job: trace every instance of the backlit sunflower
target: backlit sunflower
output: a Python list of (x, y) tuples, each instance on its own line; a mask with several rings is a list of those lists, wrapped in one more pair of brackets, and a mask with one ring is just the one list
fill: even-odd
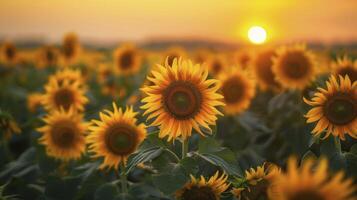
[(77, 113), (72, 109), (66, 111), (63, 109), (55, 110), (43, 118), (43, 121), (47, 124), (43, 127), (36, 129), (43, 134), (39, 141), (40, 143), (46, 146), (46, 151), (48, 155), (62, 160), (66, 160), (79, 159), (85, 150), (85, 133), (88, 127), (88, 123), (83, 122), (83, 116)]
[(1, 59), (4, 63), (9, 64), (13, 64), (17, 61), (18, 55), (17, 49), (13, 43), (9, 42), (4, 42), (1, 48)]
[(241, 112), (248, 108), (252, 99), (255, 95), (255, 80), (249, 77), (248, 73), (243, 72), (235, 68), (229, 68), (232, 69), (220, 74), (219, 78), (221, 81), (221, 90), (224, 97), (224, 101), (226, 105), (224, 109), (227, 114), (236, 114)]
[(336, 76), (340, 75), (344, 77), (346, 76), (344, 75), (348, 75), (348, 76), (352, 82), (352, 83), (357, 80), (357, 61), (354, 62), (346, 56), (342, 57), (344, 58), (339, 58), (336, 63), (333, 64), (333, 72)]
[(70, 63), (74, 61), (78, 56), (81, 50), (81, 48), (80, 43), (78, 37), (75, 33), (68, 33), (64, 36), (62, 46), (62, 53), (67, 63)]
[(210, 177), (209, 180), (205, 181), (207, 180), (202, 176), (198, 179), (191, 175), (191, 181), (185, 184), (185, 186), (181, 189), (176, 192), (176, 199), (179, 200), (219, 200), (221, 195), (224, 191), (226, 191), (229, 186), (230, 185), (226, 182), (228, 177), (226, 174), (222, 174), (220, 177), (218, 172), (216, 172), (214, 176)]
[(307, 118), (307, 123), (318, 122), (312, 132), (315, 136), (320, 135), (324, 130), (328, 130), (326, 132), (325, 138), (331, 134), (344, 140), (345, 140), (345, 134), (349, 134), (352, 138), (357, 138), (357, 80), (352, 84), (348, 76), (343, 77), (339, 75), (339, 84), (334, 76), (331, 76), (329, 80), (326, 83), (328, 89), (318, 88), (318, 92), (315, 93), (311, 101), (304, 98), (304, 101), (308, 104), (314, 107), (304, 116)]
[(227, 66), (228, 64), (227, 59), (222, 55), (214, 55), (216, 56), (211, 56), (209, 60), (208, 59), (207, 64), (209, 71), (209, 73), (215, 76), (218, 76), (221, 72), (225, 71), (225, 69), (229, 66)]
[(144, 115), (148, 115), (148, 119), (157, 118), (150, 124), (153, 126), (160, 126), (159, 138), (163, 138), (167, 136), (169, 141), (180, 137), (185, 140), (191, 136), (192, 128), (203, 136), (205, 136), (201, 129), (203, 126), (207, 131), (212, 132), (209, 125), (215, 125), (216, 117), (217, 114), (222, 115), (215, 107), (223, 105), (223, 96), (217, 93), (220, 87), (218, 80), (212, 79), (207, 79), (208, 73), (207, 69), (197, 64), (194, 65), (190, 60), (179, 60), (175, 59), (172, 66), (166, 65), (164, 66), (158, 65), (158, 70), (153, 72), (146, 78), (152, 83), (146, 85), (141, 89), (147, 96), (141, 101), (145, 104), (141, 108), (145, 110)]
[(75, 110), (84, 111), (84, 105), (89, 102), (85, 94), (85, 89), (81, 87), (78, 81), (71, 83), (67, 80), (65, 80), (60, 84), (55, 78), (51, 78), (48, 83), (45, 87), (45, 93), (43, 96), (43, 103), (46, 110), (51, 111), (57, 109), (63, 108), (67, 111), (71, 106)]
[(38, 107), (41, 106), (43, 98), (43, 94), (39, 93), (32, 93), (27, 96), (27, 107), (30, 112), (35, 112)]
[(272, 70), (273, 62), (272, 58), (276, 55), (275, 50), (273, 49), (269, 49), (260, 52), (255, 55), (252, 61), (252, 65), (253, 69), (257, 82), (262, 90), (273, 89), (271, 90), (276, 90), (280, 88), (280, 84), (276, 81), (276, 79), (275, 75)]
[(274, 164), (269, 163), (265, 163), (261, 166), (258, 166), (256, 169), (252, 168), (248, 170), (245, 171), (245, 177), (247, 184), (245, 187), (234, 188), (231, 192), (235, 198), (244, 200), (257, 199), (264, 198), (262, 199), (267, 199), (268, 195), (270, 192), (270, 186), (272, 179), (280, 173), (280, 168), (278, 167)]
[(138, 50), (135, 46), (130, 44), (125, 44), (127, 45), (123, 45), (115, 50), (114, 55), (114, 70), (117, 74), (128, 75), (134, 74), (140, 70), (142, 62), (142, 58), (139, 51)]
[(277, 50), (277, 55), (273, 59), (273, 65), (272, 69), (275, 75), (276, 75), (276, 79), (284, 88), (303, 89), (314, 79), (316, 71), (315, 67), (315, 62), (314, 57), (312, 53), (306, 49), (305, 45), (296, 45), (294, 46), (286, 47), (284, 46)]
[(247, 50), (241, 50), (236, 52), (235, 52), (233, 56), (233, 62), (234, 64), (239, 66), (244, 70), (248, 69), (252, 60), (252, 54)]
[(137, 119), (134, 117), (138, 114), (133, 111), (133, 107), (127, 107), (124, 112), (120, 107), (119, 110), (114, 102), (113, 107), (114, 111), (104, 110), (104, 112), (100, 112), (100, 120), (92, 120), (93, 124), (89, 129), (90, 133), (87, 137), (87, 142), (89, 145), (89, 151), (94, 153), (93, 157), (104, 157), (103, 162), (100, 168), (102, 169), (106, 167), (118, 169), (119, 165), (122, 164), (126, 165), (127, 159), (132, 153), (134, 153), (146, 136), (145, 124), (137, 124)]
[(315, 167), (313, 167), (314, 162), (311, 159), (303, 163), (302, 166), (298, 167), (296, 159), (291, 158), (288, 162), (287, 170), (285, 173), (281, 173), (274, 177), (272, 182), (273, 186), (272, 188), (271, 199), (278, 200), (341, 200), (352, 199), (351, 196), (356, 188), (353, 186), (353, 182), (351, 179), (345, 180), (343, 172), (338, 173), (332, 176), (328, 175), (328, 162), (324, 159), (319, 161)]
[(169, 48), (163, 53), (162, 65), (165, 65), (166, 61), (169, 66), (172, 66), (174, 59), (183, 58), (184, 60), (187, 56), (185, 49), (181, 48), (183, 47), (175, 46), (173, 46)]
[(42, 67), (53, 66), (57, 64), (58, 64), (59, 60), (59, 56), (58, 52), (56, 48), (52, 46), (44, 46), (39, 52), (39, 62), (38, 66)]

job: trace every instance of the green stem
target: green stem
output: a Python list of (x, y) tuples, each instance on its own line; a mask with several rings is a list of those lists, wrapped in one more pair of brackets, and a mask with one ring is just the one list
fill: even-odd
[(187, 156), (188, 150), (188, 139), (182, 139), (182, 159), (183, 159)]
[(165, 148), (165, 151), (169, 152), (176, 160), (178, 163), (180, 160), (180, 158), (175, 154), (177, 153), (175, 153), (169, 149), (167, 148)]
[(341, 145), (339, 137), (334, 137), (334, 142), (335, 146), (339, 152), (339, 153), (343, 152), (341, 150)]
[(121, 164), (121, 168), (120, 166), (121, 170), (120, 176), (122, 191), (123, 194), (127, 194), (128, 192), (127, 183), (127, 179), (125, 171), (125, 167), (124, 164)]

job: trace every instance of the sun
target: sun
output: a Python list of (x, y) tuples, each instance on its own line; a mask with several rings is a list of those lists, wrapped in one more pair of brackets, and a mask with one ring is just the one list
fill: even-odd
[(251, 42), (255, 44), (262, 44), (266, 41), (267, 35), (266, 30), (263, 28), (259, 26), (252, 26), (248, 31), (248, 37)]

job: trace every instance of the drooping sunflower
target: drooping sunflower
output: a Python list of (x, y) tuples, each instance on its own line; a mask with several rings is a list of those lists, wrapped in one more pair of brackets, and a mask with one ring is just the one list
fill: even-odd
[(357, 80), (357, 61), (354, 62), (346, 56), (343, 57), (338, 59), (336, 63), (333, 63), (333, 74), (337, 76), (340, 75), (344, 77), (346, 76), (344, 75), (348, 75), (348, 76), (352, 82), (352, 83)]
[(53, 66), (57, 64), (58, 64), (59, 60), (59, 54), (56, 48), (52, 46), (48, 46), (48, 45), (40, 49), (39, 54), (39, 62), (38, 66), (41, 67)]
[(73, 62), (78, 56), (80, 54), (81, 48), (81, 47), (78, 36), (74, 33), (68, 33), (64, 36), (62, 46), (62, 53), (66, 62), (69, 63)]
[(38, 93), (32, 93), (27, 96), (27, 107), (30, 112), (35, 112), (38, 107), (42, 105), (43, 95), (44, 94)]
[(158, 65), (158, 71), (154, 71), (146, 78), (152, 83), (146, 85), (141, 89), (147, 96), (141, 101), (145, 104), (141, 108), (145, 110), (144, 115), (148, 115), (148, 119), (157, 118), (150, 124), (153, 126), (160, 126), (159, 138), (163, 138), (167, 136), (169, 141), (180, 137), (185, 140), (192, 135), (192, 129), (194, 129), (203, 136), (202, 127), (211, 132), (209, 125), (214, 125), (217, 119), (216, 115), (224, 115), (216, 109), (216, 106), (224, 105), (223, 100), (223, 96), (217, 93), (220, 87), (218, 80), (212, 79), (207, 79), (208, 75), (208, 70), (198, 64), (194, 64), (189, 60), (174, 59), (172, 67), (167, 64), (164, 66)]
[(276, 54), (276, 53), (274, 49), (268, 49), (257, 53), (253, 58), (252, 63), (252, 67), (257, 81), (260, 87), (260, 89), (265, 90), (269, 89), (274, 90), (276, 90), (280, 88), (280, 84), (276, 81), (276, 77), (272, 70), (273, 62), (273, 58)]
[(350, 179), (344, 180), (344, 175), (342, 171), (332, 176), (329, 175), (328, 170), (328, 163), (326, 159), (323, 159), (319, 161), (314, 169), (313, 168), (314, 161), (310, 160), (303, 162), (302, 166), (298, 167), (296, 159), (290, 158), (288, 162), (287, 170), (285, 173), (281, 173), (274, 177), (272, 181), (272, 191), (270, 194), (271, 199), (278, 200), (341, 200), (352, 199), (351, 197), (356, 187), (353, 186), (353, 181)]
[(305, 45), (296, 45), (288, 47), (284, 46), (277, 50), (277, 55), (273, 59), (273, 64), (272, 71), (276, 76), (276, 80), (285, 88), (300, 89), (304, 89), (315, 77), (316, 70), (315, 61), (314, 57), (312, 53), (306, 49)]
[(9, 42), (4, 42), (1, 48), (1, 57), (3, 62), (7, 64), (13, 64), (17, 61), (18, 55), (17, 49), (15, 45), (13, 43)]
[(210, 73), (215, 76), (218, 76), (221, 72), (225, 71), (225, 70), (228, 66), (228, 62), (226, 58), (222, 55), (214, 55), (216, 56), (211, 56), (209, 60), (207, 61), (207, 65)]
[(54, 110), (42, 119), (47, 124), (43, 127), (36, 129), (43, 134), (39, 141), (40, 143), (46, 146), (46, 151), (48, 155), (62, 160), (66, 160), (79, 159), (84, 152), (86, 144), (85, 141), (85, 134), (88, 127), (88, 123), (83, 122), (83, 116), (79, 114), (72, 109), (67, 110), (66, 112), (64, 109)]
[(231, 192), (237, 199), (247, 200), (254, 199), (267, 198), (270, 192), (270, 185), (273, 178), (279, 173), (280, 173), (280, 168), (275, 165), (276, 164), (269, 163), (265, 163), (262, 165), (257, 167), (256, 169), (252, 168), (248, 170), (245, 171), (245, 178), (247, 183), (247, 187), (243, 187), (233, 188)]
[(178, 59), (181, 58), (185, 59), (187, 57), (187, 53), (186, 53), (185, 49), (179, 46), (173, 46), (169, 48), (163, 53), (162, 65), (166, 65), (166, 61), (169, 66), (172, 66), (174, 59)]
[(320, 135), (325, 130), (327, 130), (324, 138), (328, 137), (331, 134), (336, 137), (338, 137), (345, 141), (345, 134), (349, 134), (352, 138), (357, 138), (357, 80), (352, 84), (348, 76), (343, 77), (339, 75), (339, 84), (333, 74), (326, 83), (328, 89), (318, 88), (318, 92), (315, 93), (311, 101), (304, 98), (304, 101), (308, 104), (314, 107), (304, 116), (307, 118), (307, 123), (318, 122), (312, 132), (315, 136)]
[(67, 80), (65, 80), (61, 83), (55, 78), (51, 78), (48, 83), (45, 87), (45, 93), (43, 96), (42, 104), (43, 103), (46, 110), (51, 111), (57, 109), (63, 108), (66, 110), (70, 109), (72, 106), (74, 110), (84, 111), (84, 105), (89, 102), (85, 94), (85, 89), (82, 87), (80, 87), (80, 83), (77, 81), (71, 83)]
[(210, 177), (209, 180), (205, 181), (207, 180), (202, 176), (198, 179), (191, 175), (191, 181), (185, 184), (185, 186), (176, 192), (176, 199), (179, 200), (219, 200), (221, 195), (224, 191), (226, 191), (229, 186), (230, 185), (226, 182), (228, 178), (228, 176), (224, 173), (220, 176), (219, 177), (219, 172), (217, 171), (214, 176)]
[(140, 70), (142, 62), (142, 56), (141, 56), (139, 51), (134, 45), (130, 44), (125, 44), (115, 50), (114, 55), (114, 70), (117, 74), (128, 75), (134, 74)]
[(89, 145), (89, 151), (94, 153), (93, 157), (104, 157), (103, 164), (99, 167), (102, 169), (108, 167), (118, 169), (120, 164), (126, 165), (127, 159), (132, 153), (134, 153), (146, 136), (145, 124), (137, 124), (137, 119), (134, 117), (138, 114), (133, 111), (133, 107), (127, 107), (125, 111), (120, 108), (118, 109), (117, 105), (113, 102), (113, 107), (114, 111), (104, 110), (104, 112), (100, 112), (100, 120), (92, 120), (93, 124), (89, 129), (91, 133), (87, 137), (87, 142)]
[(227, 70), (219, 75), (219, 79), (221, 80), (221, 90), (224, 97), (225, 106), (224, 109), (227, 114), (237, 114), (243, 111), (248, 108), (252, 99), (255, 95), (255, 80), (249, 77), (249, 73), (240, 71), (236, 68), (230, 68), (230, 70)]

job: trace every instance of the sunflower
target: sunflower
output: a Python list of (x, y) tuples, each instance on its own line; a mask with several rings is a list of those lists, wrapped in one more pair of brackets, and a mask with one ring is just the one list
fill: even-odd
[(352, 179), (343, 180), (344, 175), (343, 172), (338, 173), (332, 176), (328, 175), (328, 163), (326, 159), (321, 159), (313, 169), (314, 162), (312, 160), (308, 160), (299, 167), (297, 167), (297, 160), (291, 157), (288, 162), (287, 172), (279, 174), (272, 179), (272, 193), (270, 193), (271, 199), (278, 200), (343, 200), (350, 199), (355, 189)]
[(64, 36), (62, 46), (62, 53), (64, 57), (67, 62), (73, 62), (78, 56), (81, 50), (81, 48), (80, 43), (78, 37), (75, 33), (68, 33)]
[(255, 76), (260, 87), (260, 89), (265, 90), (269, 89), (276, 90), (280, 88), (280, 84), (275, 80), (275, 75), (272, 70), (273, 63), (272, 59), (276, 54), (274, 49), (269, 49), (260, 52), (255, 55), (252, 61), (252, 66)]
[(213, 75), (217, 76), (227, 68), (228, 63), (226, 58), (222, 55), (214, 55), (216, 56), (211, 56), (209, 60), (207, 61), (207, 65), (210, 73)]
[(132, 153), (134, 153), (146, 136), (145, 124), (137, 124), (137, 119), (134, 117), (138, 114), (133, 111), (133, 107), (127, 107), (125, 111), (120, 108), (118, 109), (117, 105), (113, 102), (113, 107), (114, 111), (105, 110), (99, 113), (100, 117), (100, 121), (92, 119), (93, 125), (89, 128), (91, 132), (87, 137), (87, 142), (89, 145), (89, 151), (94, 153), (93, 157), (104, 157), (104, 161), (100, 167), (102, 169), (106, 167), (118, 169), (120, 164), (126, 165), (127, 159)]
[(21, 132), (21, 130), (18, 124), (9, 113), (0, 110), (0, 133), (2, 133), (2, 137), (5, 139), (9, 139), (13, 134), (20, 134)]
[(242, 50), (234, 53), (233, 58), (234, 58), (233, 63), (239, 66), (240, 67), (244, 70), (248, 69), (252, 60), (252, 56), (250, 52), (246, 50)]
[(87, 97), (84, 95), (85, 89), (81, 87), (78, 81), (72, 83), (68, 80), (64, 80), (60, 85), (59, 81), (55, 78), (51, 78), (48, 83), (45, 87), (45, 94), (43, 95), (43, 99), (42, 103), (44, 104), (45, 109), (51, 111), (55, 109), (60, 109), (61, 107), (67, 110), (72, 106), (74, 110), (78, 110), (80, 111), (84, 110), (84, 106), (88, 101)]
[(283, 87), (288, 88), (299, 89), (303, 89), (314, 79), (316, 71), (315, 66), (315, 62), (314, 57), (312, 53), (306, 49), (305, 45), (296, 45), (289, 47), (282, 47), (277, 50), (277, 55), (273, 59), (273, 65), (272, 69), (275, 75), (277, 80)]
[(172, 46), (174, 47), (171, 47), (164, 52), (163, 57), (164, 58), (162, 64), (163, 65), (167, 64), (166, 63), (166, 61), (169, 66), (172, 66), (174, 59), (183, 58), (183, 59), (187, 57), (186, 51), (182, 47), (176, 46)]
[(13, 43), (9, 42), (4, 42), (1, 49), (1, 56), (4, 63), (9, 64), (14, 64), (17, 60), (18, 56), (17, 49)]
[(43, 94), (39, 93), (32, 93), (27, 96), (27, 107), (30, 112), (35, 112), (38, 107), (41, 106), (43, 98)]
[(245, 178), (247, 183), (246, 187), (233, 188), (231, 192), (236, 199), (258, 199), (262, 197), (268, 198), (267, 197), (270, 192), (270, 185), (273, 178), (279, 173), (280, 173), (280, 168), (275, 165), (276, 164), (269, 163), (265, 163), (262, 165), (257, 167), (256, 169), (252, 168), (248, 170), (245, 171)]
[(83, 116), (79, 114), (72, 109), (67, 110), (66, 112), (64, 109), (55, 110), (43, 118), (43, 121), (47, 124), (43, 127), (36, 129), (43, 134), (42, 135), (38, 142), (46, 146), (46, 151), (48, 155), (62, 160), (66, 160), (79, 159), (85, 150), (85, 133), (88, 127), (88, 123), (83, 122)]
[(163, 138), (168, 136), (168, 142), (179, 137), (185, 140), (190, 136), (193, 128), (204, 137), (204, 134), (201, 129), (203, 127), (211, 133), (212, 131), (209, 126), (215, 124), (217, 114), (224, 115), (216, 109), (216, 106), (224, 105), (223, 100), (223, 96), (217, 93), (220, 87), (218, 80), (212, 79), (207, 79), (208, 73), (207, 69), (202, 67), (198, 64), (194, 64), (189, 60), (174, 59), (172, 67), (167, 64), (164, 66), (158, 65), (158, 71), (152, 71), (148, 79), (153, 84), (148, 84), (141, 89), (147, 96), (141, 101), (145, 104), (141, 108), (145, 110), (144, 115), (148, 115), (148, 119), (157, 118), (150, 124), (153, 126), (160, 126), (159, 138)]
[(197, 63), (201, 64), (205, 63), (209, 60), (211, 56), (211, 52), (209, 50), (205, 49), (199, 49), (195, 50), (193, 57), (194, 55), (194, 61)]
[(176, 199), (181, 200), (219, 200), (221, 195), (224, 191), (226, 191), (229, 186), (230, 185), (226, 182), (228, 178), (229, 177), (225, 174), (219, 175), (218, 171), (217, 171), (214, 176), (210, 177), (209, 180), (205, 181), (207, 180), (202, 176), (198, 179), (191, 175), (191, 181), (185, 184), (185, 186), (176, 192)]
[(98, 83), (102, 83), (102, 84), (106, 82), (111, 78), (113, 74), (113, 70), (111, 66), (110, 68), (110, 65), (102, 63), (101, 63), (98, 68), (97, 75), (97, 79)]
[(339, 58), (336, 63), (333, 64), (333, 74), (338, 75), (340, 75), (344, 77), (345, 75), (349, 75), (348, 76), (352, 82), (352, 83), (357, 80), (357, 61), (354, 62), (346, 56), (342, 57), (344, 58)]
[(78, 82), (80, 87), (84, 87), (85, 83), (85, 81), (82, 75), (82, 72), (78, 69), (65, 68), (63, 69), (57, 70), (55, 74), (49, 77), (51, 78), (48, 79), (54, 79), (59, 83), (57, 84), (61, 85), (66, 81), (67, 81), (71, 84), (77, 82)]
[(307, 123), (312, 123), (317, 121), (317, 126), (311, 131), (315, 135), (319, 135), (325, 130), (327, 130), (325, 138), (331, 134), (344, 140), (345, 140), (345, 134), (349, 134), (352, 138), (357, 138), (357, 83), (356, 81), (352, 84), (348, 76), (343, 77), (339, 75), (339, 84), (333, 74), (326, 83), (328, 89), (318, 88), (318, 92), (315, 93), (311, 101), (304, 98), (304, 101), (308, 104), (314, 107), (304, 116), (307, 118)]
[(142, 60), (142, 58), (139, 51), (138, 50), (134, 45), (130, 44), (125, 44), (115, 50), (114, 55), (114, 71), (118, 74), (129, 75), (134, 74), (139, 71), (141, 66)]
[(44, 46), (39, 52), (39, 64), (38, 66), (42, 67), (53, 66), (57, 64), (59, 60), (59, 56), (58, 52), (56, 48), (52, 46)]
[(221, 89), (224, 99), (226, 105), (224, 109), (226, 113), (231, 114), (236, 114), (241, 112), (248, 108), (252, 99), (255, 95), (255, 80), (250, 78), (249, 78), (248, 74), (241, 71), (236, 68), (232, 68), (228, 71), (219, 75), (222, 84)]

